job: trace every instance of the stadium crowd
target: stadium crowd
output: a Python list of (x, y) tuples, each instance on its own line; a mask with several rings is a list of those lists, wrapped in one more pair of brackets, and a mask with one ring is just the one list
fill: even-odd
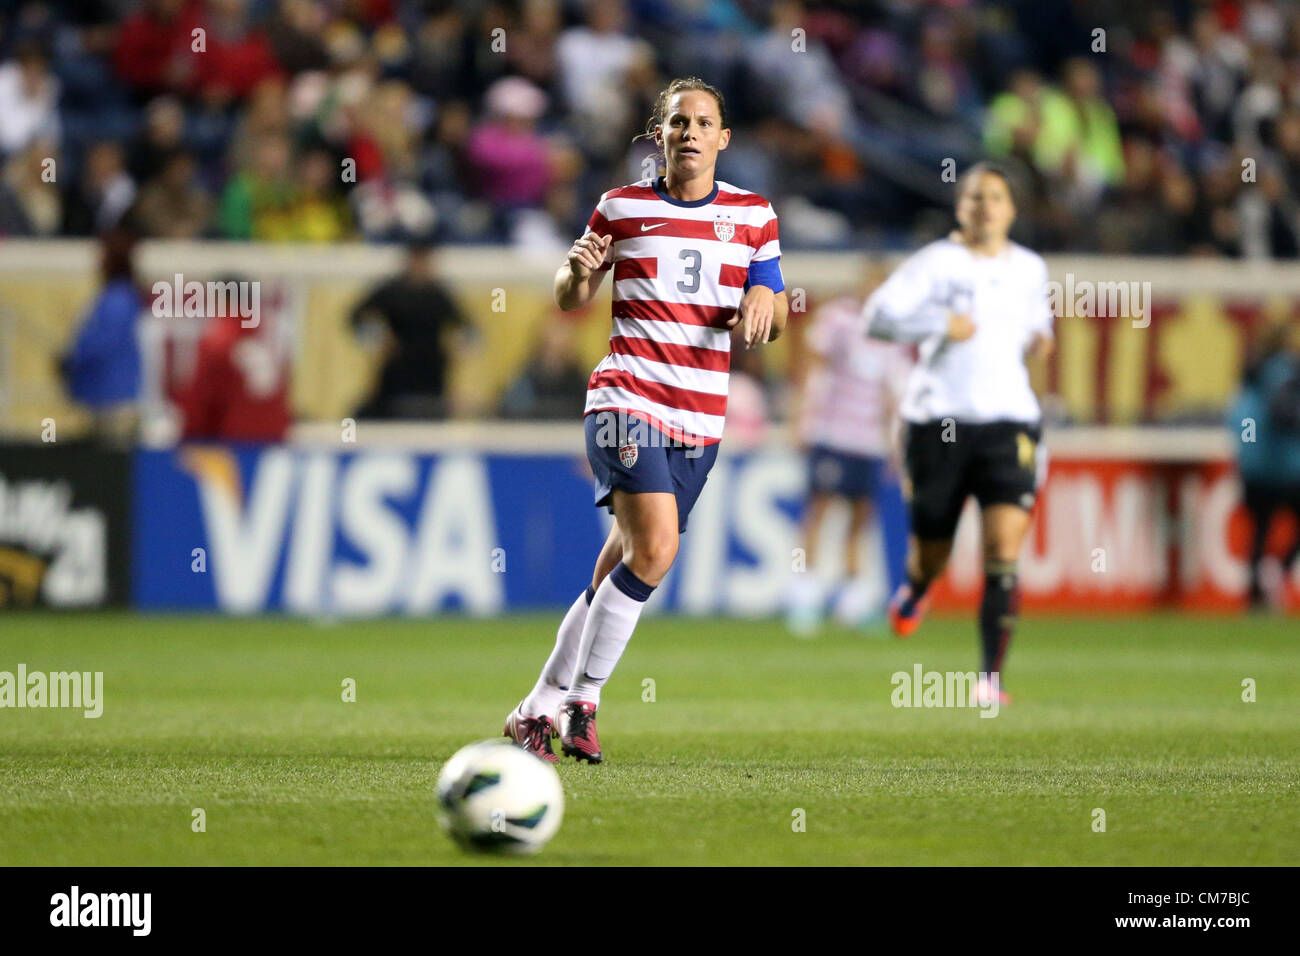
[(601, 190), (645, 175), (653, 148), (638, 135), (666, 77), (701, 73), (724, 90), (735, 136), (720, 175), (774, 199), (786, 248), (903, 248), (948, 227), (946, 164), (999, 155), (1018, 168), (1025, 186), (1019, 237), (1041, 249), (1291, 258), (1300, 253), (1300, 6), (1280, 0), (1176, 0), (1148, 5), (1106, 0), (876, 0), (824, 4), (791, 0), (315, 0), (25, 0), (0, 13), (0, 235), (79, 236), (97, 233), (127, 217), (146, 236), (317, 241), (429, 238), (464, 243), (509, 241), (540, 250), (568, 246)]

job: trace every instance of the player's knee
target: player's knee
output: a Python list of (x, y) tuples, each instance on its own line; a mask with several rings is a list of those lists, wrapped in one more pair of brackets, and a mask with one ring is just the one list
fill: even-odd
[(649, 533), (642, 536), (633, 544), (631, 568), (636, 575), (649, 584), (656, 585), (671, 567), (678, 549), (678, 535), (675, 530)]
[(662, 574), (666, 574), (675, 559), (678, 548), (678, 536), (675, 532), (652, 536), (645, 549), (646, 561)]
[(986, 567), (993, 565), (1000, 567), (1008, 565), (1014, 565), (1018, 562), (1020, 548), (1018, 542), (996, 539), (985, 542), (983, 546), (983, 561)]

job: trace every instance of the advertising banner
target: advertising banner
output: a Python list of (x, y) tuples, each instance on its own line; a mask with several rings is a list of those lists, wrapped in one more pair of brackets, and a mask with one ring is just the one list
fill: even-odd
[(126, 602), (129, 565), (128, 517), (129, 507), (129, 453), (83, 444), (50, 443), (0, 444), (0, 608), (86, 608)]
[[(141, 607), (339, 615), (466, 613), (481, 615), (567, 605), (586, 584), (612, 518), (593, 506), (589, 469), (581, 454), (458, 450), (436, 453), (399, 447), (336, 448), (191, 446), (175, 450), (138, 452), (135, 461), (133, 600)], [(1157, 607), (1224, 609), (1240, 607), (1246, 588), (1249, 527), (1234, 466), (1228, 458), (1170, 461), (1058, 454), (1053, 457), (1020, 565), (1025, 610), (1132, 610)], [(799, 537), (807, 468), (797, 453), (776, 449), (720, 457), (692, 514), (673, 569), (651, 599), (650, 611), (757, 616), (780, 613), (795, 576), (813, 564), (832, 581), (843, 558), (838, 524), (830, 517), (817, 556), (802, 555)], [(906, 529), (902, 500), (894, 487), (880, 507), (861, 562), (880, 605), (901, 575)], [(978, 514), (971, 501), (961, 522), (948, 572), (932, 591), (936, 609), (976, 606), (983, 583)], [(1285, 518), (1272, 529), (1273, 552), (1282, 553), (1297, 529)]]
[[(508, 610), (565, 606), (585, 587), (612, 520), (606, 509), (595, 509), (589, 469), (583, 456), (454, 452), (436, 454), (399, 448), (357, 450), (193, 446), (136, 454), (136, 488), (134, 598), (141, 608), (217, 609), (237, 613), (279, 612), (340, 615), (423, 614), (453, 610), (486, 616)], [(720, 457), (692, 514), (674, 568), (653, 596), (650, 610), (758, 615), (779, 611), (793, 569), (806, 562), (795, 550), (806, 472), (801, 458), (787, 452)], [(895, 569), (901, 567), (905, 530), (897, 491), (885, 510)], [(884, 560), (867, 560), (885, 597)]]

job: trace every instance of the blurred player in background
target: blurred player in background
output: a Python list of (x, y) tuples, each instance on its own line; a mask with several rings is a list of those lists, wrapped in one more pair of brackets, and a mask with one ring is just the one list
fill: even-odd
[(944, 571), (965, 500), (973, 493), (981, 509), (985, 585), (978, 619), (984, 662), (978, 696), (1011, 703), (1001, 685), (1001, 670), (1019, 609), (1018, 562), (1039, 485), (1041, 415), (1024, 360), (1029, 356), (1045, 360), (1053, 346), (1053, 318), (1047, 295), (1047, 267), (1042, 257), (1007, 238), (1017, 213), (1007, 175), (989, 164), (976, 164), (957, 183), (956, 217), (960, 228), (909, 257), (868, 300), (863, 312), (871, 336), (920, 345), (918, 364), (910, 377), (900, 412), (906, 424), (905, 451), (911, 525), (906, 583), (899, 587), (889, 605), (891, 625), (899, 638), (910, 636), (921, 623), (928, 587)]
[(844, 582), (835, 601), (835, 616), (846, 626), (860, 625), (871, 613), (871, 582), (859, 571), (860, 555), (873, 503), (893, 488), (893, 474), (901, 470), (893, 435), (897, 411), (913, 363), (911, 346), (884, 342), (864, 336), (861, 321), (862, 302), (881, 281), (873, 272), (860, 289), (828, 302), (815, 311), (803, 337), (806, 350), (796, 423), (798, 443), (807, 452), (808, 492), (801, 545), (806, 559), (805, 572), (795, 573), (789, 597), (788, 625), (793, 633), (806, 637), (819, 629), (823, 608), (836, 583), (816, 565), (824, 519), (834, 502), (843, 501), (849, 506), (849, 520), (844, 542)]
[(107, 231), (101, 238), (100, 259), (102, 287), (81, 322), (71, 348), (60, 360), (59, 367), (66, 388), (74, 399), (88, 408), (92, 415), (92, 434), (98, 441), (125, 443), (134, 439), (139, 425), (139, 400), (142, 378), (142, 364), (137, 327), (139, 317), (145, 309), (145, 299), (136, 281), (134, 268), (135, 234), (123, 226)]
[(784, 330), (788, 309), (779, 263), (778, 218), (766, 198), (714, 179), (717, 156), (731, 140), (722, 93), (695, 77), (674, 80), (660, 93), (647, 129), (664, 158), (667, 175), (607, 191), (555, 278), (555, 301), (566, 312), (588, 304), (611, 268), (614, 281), (610, 353), (597, 365), (588, 384), (585, 414), (588, 459), (595, 477), (595, 505), (608, 507), (616, 518), (586, 589), (561, 622), (554, 648), (533, 690), (508, 717), (504, 734), (545, 759), (556, 761), (549, 739), (558, 734), (564, 754), (594, 763), (603, 759), (594, 723), (601, 692), (629, 641), (645, 603), (672, 566), (686, 522), (716, 458), (726, 411), (732, 328), (740, 326), (746, 349), (772, 340)]
[[(1268, 329), (1243, 373), (1241, 389), (1229, 415), (1229, 427), (1239, 439), (1238, 462), (1245, 506), (1251, 517), (1250, 578), (1248, 601), (1251, 610), (1285, 609), (1287, 594), (1286, 582), (1300, 551), (1300, 347), (1300, 325), (1280, 324)], [(1297, 525), (1292, 545), (1281, 560), (1266, 554), (1274, 516), (1290, 512)]]
[[(260, 314), (255, 322), (246, 322), (237, 309), (229, 309), (209, 319), (199, 341), (195, 372), (179, 402), (183, 416), (182, 441), (208, 440), (273, 444), (285, 440), (291, 419), (289, 404), (290, 361), (282, 339), (273, 332)], [(242, 280), (234, 275), (218, 280), (232, 288)]]

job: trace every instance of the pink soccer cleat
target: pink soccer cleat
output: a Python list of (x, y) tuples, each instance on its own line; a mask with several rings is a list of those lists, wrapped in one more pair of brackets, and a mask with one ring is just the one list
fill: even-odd
[(553, 752), (550, 741), (556, 733), (553, 721), (548, 716), (528, 717), (517, 708), (507, 719), (503, 733), (524, 749), (549, 762), (558, 763), (560, 758)]
[(992, 681), (981, 676), (973, 693), (979, 706), (987, 706), (992, 703), (995, 698), (1000, 706), (1009, 706), (1013, 703), (1010, 695), (1001, 688), (1000, 680), (995, 677)]
[(558, 725), (562, 754), (593, 763), (600, 763), (603, 758), (597, 736), (595, 720), (597, 705), (589, 701), (565, 702), (558, 713)]

